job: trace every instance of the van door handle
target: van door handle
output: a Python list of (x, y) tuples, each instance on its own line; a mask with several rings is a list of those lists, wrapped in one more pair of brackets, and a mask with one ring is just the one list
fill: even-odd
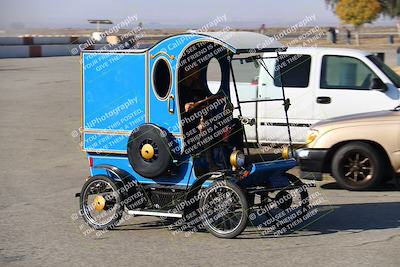
[(170, 95), (168, 101), (168, 107), (169, 113), (173, 114), (174, 112), (174, 104), (175, 106), (174, 100), (174, 96), (172, 95)]
[(331, 99), (330, 97), (320, 96), (321, 97), (317, 97), (316, 102), (320, 104), (329, 104), (331, 103)]

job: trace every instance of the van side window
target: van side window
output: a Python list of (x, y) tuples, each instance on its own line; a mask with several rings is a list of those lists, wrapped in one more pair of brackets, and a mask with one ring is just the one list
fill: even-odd
[(373, 78), (377, 78), (376, 74), (364, 63), (360, 60), (356, 58), (345, 56), (329, 56), (323, 56), (321, 75), (320, 88), (327, 89), (357, 89), (361, 90), (370, 89), (371, 81)]
[(311, 62), (311, 55), (293, 54), (285, 54), (281, 55), (280, 62), (276, 61), (275, 73), (274, 85), (280, 87), (283, 81), (284, 87), (291, 87), (304, 88), (308, 87), (309, 83), (310, 72)]

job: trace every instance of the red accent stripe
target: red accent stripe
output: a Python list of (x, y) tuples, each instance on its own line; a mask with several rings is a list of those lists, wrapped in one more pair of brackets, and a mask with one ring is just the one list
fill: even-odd
[(32, 57), (41, 57), (42, 55), (42, 50), (40, 45), (33, 45), (29, 46), (29, 56)]
[(89, 167), (93, 167), (93, 158), (91, 157), (89, 157)]

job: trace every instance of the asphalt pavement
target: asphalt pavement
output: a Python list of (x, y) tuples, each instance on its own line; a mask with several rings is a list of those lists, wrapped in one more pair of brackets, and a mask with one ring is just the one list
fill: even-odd
[(80, 125), (80, 74), (78, 57), (56, 57), (52, 58), (0, 59), (0, 227), (0, 266), (227, 266), (365, 266), (400, 266), (400, 194), (391, 184), (370, 192), (351, 192), (341, 189), (328, 177), (309, 193), (315, 196), (314, 202), (316, 213), (307, 221), (282, 234), (263, 234), (263, 230), (250, 225), (244, 233), (234, 240), (219, 239), (207, 233), (178, 232), (165, 227), (165, 222), (153, 217), (137, 217), (129, 218), (115, 230), (103, 233), (91, 232), (76, 214), (78, 210), (78, 199), (73, 196), (79, 191), (88, 175), (88, 164), (78, 145), (79, 139), (75, 134)]

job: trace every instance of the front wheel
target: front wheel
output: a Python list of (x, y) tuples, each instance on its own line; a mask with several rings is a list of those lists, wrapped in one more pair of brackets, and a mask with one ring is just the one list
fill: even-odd
[(372, 146), (366, 143), (359, 142), (355, 142), (342, 146), (335, 154), (332, 161), (332, 175), (343, 188), (350, 190), (365, 190), (370, 189), (380, 184), (385, 173), (385, 163), (381, 156), (381, 153)]
[(247, 199), (244, 193), (237, 185), (227, 181), (217, 181), (205, 190), (203, 196), (200, 201), (199, 208), (202, 222), (207, 231), (219, 238), (233, 238), (241, 234), (246, 227), (248, 219), (248, 210), (249, 208)]

